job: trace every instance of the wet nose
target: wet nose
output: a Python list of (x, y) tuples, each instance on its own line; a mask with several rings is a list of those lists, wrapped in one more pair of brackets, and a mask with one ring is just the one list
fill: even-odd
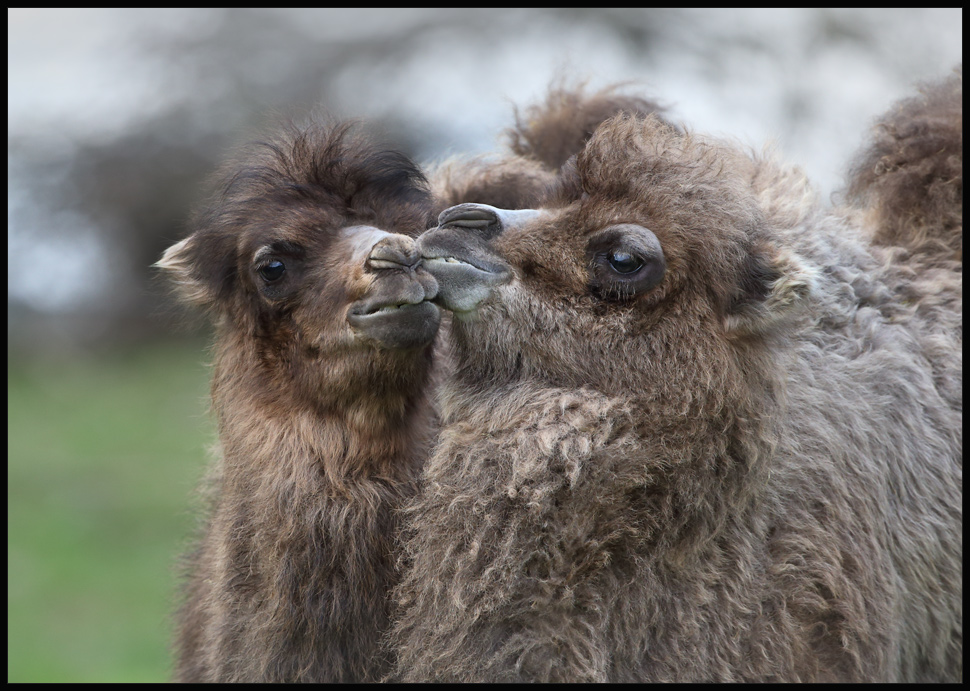
[(417, 248), (414, 240), (406, 236), (392, 235), (380, 240), (373, 246), (367, 260), (367, 264), (373, 269), (390, 269), (413, 268), (421, 261), (421, 255)]
[(475, 233), (487, 241), (511, 228), (520, 226), (537, 217), (541, 213), (533, 209), (509, 210), (482, 204), (467, 203), (454, 206), (447, 209), (440, 214), (438, 220), (439, 226), (459, 227)]

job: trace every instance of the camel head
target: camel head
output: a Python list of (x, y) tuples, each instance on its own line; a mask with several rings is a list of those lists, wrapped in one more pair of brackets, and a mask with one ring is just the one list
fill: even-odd
[(742, 367), (731, 351), (776, 330), (808, 293), (813, 274), (772, 237), (770, 225), (749, 183), (752, 160), (734, 149), (681, 132), (654, 116), (619, 115), (602, 124), (580, 155), (567, 162), (560, 174), (559, 186), (542, 208), (510, 211), (481, 204), (461, 204), (442, 211), (438, 225), (418, 239), (426, 268), (438, 281), (437, 303), (454, 312), (454, 336), (463, 370), (490, 382), (527, 379), (568, 386), (593, 385), (604, 392), (635, 391), (652, 398), (679, 386), (685, 396), (726, 376), (742, 376)]
[(296, 130), (255, 147), (229, 166), (222, 187), (194, 218), (192, 234), (167, 250), (157, 265), (172, 276), (183, 300), (209, 310), (220, 330), (220, 345), (232, 343), (262, 363), (259, 368), (284, 387), (300, 387), (312, 398), (322, 401), (320, 390), (351, 392), (375, 382), (396, 380), (383, 374), (390, 370), (404, 376), (414, 353), (431, 347), (440, 322), (439, 308), (429, 301), (438, 293), (435, 279), (423, 269), (413, 237), (425, 229), (433, 203), (423, 175), (404, 155), (374, 148), (346, 126), (317, 126)]

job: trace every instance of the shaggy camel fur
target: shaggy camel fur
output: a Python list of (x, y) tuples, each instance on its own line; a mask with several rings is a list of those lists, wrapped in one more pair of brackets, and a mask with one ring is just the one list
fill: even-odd
[(516, 113), (514, 126), (505, 132), (507, 149), (497, 156), (458, 157), (446, 160), (433, 166), (428, 175), (437, 205), (437, 211), (465, 202), (476, 202), (508, 209), (531, 208), (541, 203), (548, 190), (556, 184), (558, 171), (570, 157), (579, 153), (599, 124), (618, 113), (655, 114), (661, 118), (664, 109), (655, 101), (623, 93), (621, 85), (610, 86), (589, 94), (580, 84), (574, 87), (552, 87), (543, 102), (528, 107), (523, 114)]
[(873, 242), (886, 245), (899, 245), (924, 253), (936, 253), (946, 257), (962, 258), (962, 67), (942, 82), (924, 85), (917, 96), (900, 102), (877, 123), (870, 146), (858, 157), (848, 188), (848, 199), (871, 209), (874, 217), (869, 221), (874, 233)]
[(404, 576), (395, 594), (402, 611), (388, 638), (399, 659), (392, 679), (450, 681), (950, 681), (962, 678), (962, 276), (959, 262), (869, 243), (873, 214), (849, 208), (825, 209), (800, 171), (716, 140), (677, 131), (653, 116), (617, 116), (600, 127), (579, 156), (564, 166), (560, 186), (541, 210), (512, 212), (472, 203), (453, 207), (419, 241), (426, 268), (438, 279), (440, 302), (455, 312), (451, 330), (456, 366), (442, 393), (443, 430), (423, 475), (421, 492), (407, 509)]
[(316, 126), (285, 134), (250, 151), (227, 169), (226, 183), (194, 220), (192, 235), (168, 250), (159, 265), (172, 274), (186, 300), (209, 309), (218, 325), (212, 391), (222, 451), (209, 481), (208, 521), (187, 565), (186, 599), (178, 614), (176, 679), (182, 681), (372, 681), (388, 671), (389, 659), (378, 647), (389, 622), (388, 593), (397, 576), (392, 546), (399, 518), (395, 509), (416, 490), (416, 480), (432, 441), (437, 419), (430, 399), (433, 347), (439, 309), (425, 300), (434, 295), (435, 283), (419, 266), (412, 237), (426, 228), (432, 203), (424, 176), (402, 155), (374, 148), (343, 126)]
[(223, 451), (208, 483), (209, 517), (198, 546), (188, 561), (185, 600), (178, 615), (176, 678), (182, 681), (370, 681), (387, 671), (391, 653), (379, 650), (380, 634), (389, 624), (388, 593), (396, 577), (393, 552), (398, 505), (415, 491), (415, 479), (434, 433), (433, 379), (447, 368), (447, 356), (430, 345), (438, 325), (438, 308), (425, 301), (435, 293), (434, 281), (418, 265), (412, 239), (382, 230), (415, 235), (425, 229), (437, 210), (468, 200), (518, 205), (534, 204), (556, 176), (551, 168), (570, 146), (576, 154), (599, 122), (620, 111), (654, 112), (656, 105), (609, 89), (592, 95), (556, 90), (509, 133), (513, 151), (495, 159), (452, 160), (436, 179), (434, 202), (422, 175), (403, 156), (374, 149), (342, 126), (291, 131), (229, 164), (221, 191), (195, 218), (193, 235), (170, 249), (158, 265), (171, 273), (185, 300), (210, 310), (218, 326), (212, 397)]

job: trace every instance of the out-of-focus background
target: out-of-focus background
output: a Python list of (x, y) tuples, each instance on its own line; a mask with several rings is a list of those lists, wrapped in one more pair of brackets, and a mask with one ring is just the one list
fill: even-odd
[(174, 308), (149, 268), (167, 246), (184, 236), (187, 212), (201, 196), (203, 181), (229, 148), (280, 117), (301, 118), (314, 110), (367, 120), (390, 143), (426, 163), (450, 154), (494, 151), (517, 106), (539, 101), (551, 80), (586, 81), (593, 88), (624, 80), (669, 106), (672, 118), (697, 131), (727, 135), (757, 147), (770, 140), (808, 171), (826, 196), (839, 188), (847, 164), (874, 118), (921, 80), (944, 76), (962, 59), (962, 9), (755, 10), (623, 9), (495, 10), (381, 9), (8, 9), (8, 681), (164, 681), (170, 675), (170, 617), (176, 589), (176, 559), (197, 521), (193, 492), (215, 433), (207, 410), (206, 327)]

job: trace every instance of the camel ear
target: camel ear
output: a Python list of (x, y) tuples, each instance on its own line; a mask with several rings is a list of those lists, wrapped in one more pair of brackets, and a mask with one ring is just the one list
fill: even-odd
[(725, 326), (729, 333), (740, 336), (761, 333), (780, 326), (802, 312), (815, 288), (817, 280), (817, 271), (792, 252), (773, 248), (762, 248), (750, 254), (743, 267), (739, 290), (730, 302), (725, 319)]
[(168, 274), (180, 299), (186, 303), (198, 306), (204, 306), (212, 303), (215, 297), (206, 282), (197, 275), (197, 235), (191, 235), (167, 249), (160, 260), (153, 264)]

